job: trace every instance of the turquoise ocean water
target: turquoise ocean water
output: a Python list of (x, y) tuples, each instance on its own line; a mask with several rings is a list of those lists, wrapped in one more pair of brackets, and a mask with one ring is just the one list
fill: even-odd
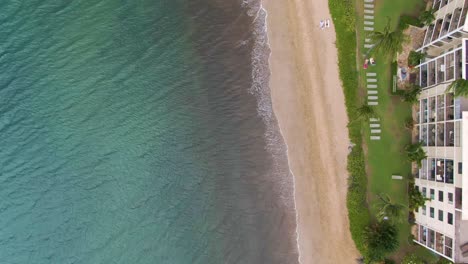
[(264, 33), (264, 15), (254, 1), (180, 0), (27, 0), (6, 0), (1, 3), (0, 20), (0, 264), (39, 263), (167, 263), (171, 264), (200, 263), (297, 263), (297, 253), (292, 181), (287, 165), (285, 148), (272, 112), (267, 84), (268, 74), (266, 67), (268, 53)]

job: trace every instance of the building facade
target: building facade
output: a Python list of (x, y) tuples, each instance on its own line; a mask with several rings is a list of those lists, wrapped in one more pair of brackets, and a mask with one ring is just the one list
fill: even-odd
[(432, 7), (437, 10), (435, 22), (425, 28), (424, 39), (419, 50), (424, 52), (429, 56), (412, 71), (410, 79), (415, 83), (421, 86), (423, 90), (419, 97), (419, 101), (413, 112), (413, 116), (416, 122), (415, 131), (415, 139), (423, 143), (423, 147), (428, 157), (423, 161), (421, 168), (414, 168), (415, 180), (415, 186), (429, 201), (415, 213), (416, 224), (413, 228), (415, 242), (444, 257), (457, 263), (468, 263), (468, 202), (463, 203), (463, 197), (468, 197), (468, 167), (463, 165), (468, 163), (468, 99), (460, 97), (456, 98), (452, 92), (447, 92), (447, 88), (454, 80), (467, 78), (468, 34), (467, 20), (468, 0), (435, 0)]

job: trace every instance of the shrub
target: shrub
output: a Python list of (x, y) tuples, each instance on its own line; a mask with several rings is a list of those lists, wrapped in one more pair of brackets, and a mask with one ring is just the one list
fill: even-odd
[(418, 102), (418, 98), (422, 90), (420, 86), (412, 84), (406, 87), (406, 90), (399, 90), (398, 89), (397, 94), (400, 95), (402, 101), (414, 104)]
[(371, 225), (366, 229), (365, 234), (367, 240), (368, 252), (368, 261), (382, 261), (387, 254), (393, 252), (397, 249), (399, 245), (398, 236), (398, 232), (396, 226), (392, 224), (387, 221), (381, 221), (383, 222), (378, 222)]
[[(355, 10), (354, 1), (348, 0), (329, 0), (329, 8), (335, 25), (336, 35), (336, 45), (338, 52), (338, 60), (339, 74), (344, 92), (347, 111), (349, 120), (357, 120), (356, 109), (360, 104), (360, 98), (358, 94), (358, 72), (356, 63), (349, 63), (356, 61), (356, 52), (355, 15)], [(363, 230), (370, 224), (370, 216), (367, 203), (367, 178), (365, 170), (365, 165), (364, 154), (362, 148), (361, 121), (349, 123), (348, 126), (350, 139), (355, 145), (352, 151), (348, 156), (349, 187), (347, 195), (347, 204), (351, 235), (357, 248), (364, 257), (367, 253), (366, 246), (366, 241)]]
[(420, 207), (424, 205), (426, 201), (431, 200), (427, 198), (423, 196), (423, 195), (414, 185), (410, 185), (409, 188), (408, 197), (409, 195), (409, 208), (412, 212), (413, 211)]
[(438, 261), (437, 260), (436, 264), (452, 264), (454, 263), (442, 257), (440, 257)]
[(406, 146), (405, 150), (408, 156), (408, 159), (412, 162), (416, 162), (416, 163), (420, 169), (422, 165), (422, 160), (426, 159), (427, 157), (426, 153), (422, 147), (423, 143), (421, 142), (417, 142), (419, 143), (410, 144)]
[(407, 62), (409, 67), (413, 67), (419, 65), (421, 60), (423, 60), (426, 56), (426, 54), (421, 52), (414, 51), (410, 51)]
[(421, 22), (419, 18), (407, 15), (403, 15), (399, 17), (401, 18), (400, 19), (398, 24), (398, 28), (402, 30), (404, 30), (408, 28), (410, 24), (411, 25), (414, 26), (419, 27), (423, 26), (423, 23)]
[(420, 258), (413, 254), (411, 254), (406, 256), (405, 256), (401, 263), (402, 264), (424, 264), (423, 260), (420, 259)]
[(413, 129), (416, 122), (414, 121), (412, 117), (408, 117), (407, 119), (406, 117), (405, 124), (405, 128), (410, 129), (408, 130), (412, 130)]
[(435, 19), (435, 9), (431, 8), (431, 9), (424, 11), (420, 14), (419, 19), (423, 25), (430, 25)]

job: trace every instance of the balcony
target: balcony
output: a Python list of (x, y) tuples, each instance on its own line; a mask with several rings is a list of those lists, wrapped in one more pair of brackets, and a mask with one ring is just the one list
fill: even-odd
[[(413, 72), (417, 72), (415, 73), (413, 78), (420, 77), (416, 82), (422, 89), (426, 88), (457, 79), (463, 78), (463, 64), (468, 62), (468, 58), (464, 58), (462, 55), (462, 51), (463, 47), (458, 48), (450, 51), (435, 58), (426, 61), (417, 66)], [(468, 47), (468, 39), (466, 43), (465, 47)]]
[(440, 233), (436, 232), (436, 248), (435, 248), (437, 252), (439, 252), (441, 254), (445, 253), (444, 252), (444, 235)]
[(455, 191), (455, 208), (460, 209), (462, 209), (462, 189), (460, 188), (456, 188)]
[(435, 232), (433, 231), (434, 230), (428, 229), (428, 237), (427, 246), (431, 248), (431, 249), (435, 249)]
[(454, 147), (454, 122), (446, 122), (445, 125), (445, 140), (446, 146)]
[(444, 20), (442, 28), (440, 35), (443, 36), (447, 34), (449, 32), (450, 24), (452, 18), (452, 14), (447, 14), (444, 19)]
[(449, 32), (453, 31), (458, 28), (459, 20), (460, 22), (460, 17), (462, 10), (462, 8), (460, 7), (456, 9), (455, 8), (453, 15), (451, 23), (449, 30)]
[(439, 0), (435, 0), (433, 4), (433, 7), (435, 11), (439, 10), (440, 8), (441, 2), (443, 1)]
[(433, 8), (437, 11), (435, 15), (436, 19), (434, 23), (428, 26), (426, 32), (423, 43), (421, 47), (434, 46), (442, 47), (453, 41), (453, 39), (462, 37), (462, 35), (459, 31), (465, 22), (468, 8), (468, 2), (465, 0), (436, 0), (434, 3)]
[(443, 19), (438, 19), (435, 24), (435, 26), (434, 31), (432, 36), (431, 41), (432, 42), (438, 39), (442, 28)]
[(454, 183), (454, 175), (453, 164), (454, 164), (453, 160), (445, 160), (445, 183), (452, 184)]
[(445, 241), (444, 245), (445, 245), (444, 255), (448, 257), (448, 258), (452, 258), (453, 256), (453, 249), (452, 251), (453, 245), (453, 239), (449, 237), (445, 237)]
[(436, 140), (436, 125), (434, 124), (429, 124), (429, 135), (428, 139), (427, 146), (431, 147), (435, 146)]

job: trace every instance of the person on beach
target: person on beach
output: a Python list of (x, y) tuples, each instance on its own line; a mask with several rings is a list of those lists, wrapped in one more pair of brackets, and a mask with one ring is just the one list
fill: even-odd
[(330, 26), (330, 21), (331, 20), (327, 19), (325, 25), (328, 29)]
[(320, 29), (323, 30), (325, 25), (325, 22), (322, 20), (320, 20)]
[(366, 58), (363, 66), (364, 69), (367, 69), (368, 67), (369, 60), (367, 59)]

